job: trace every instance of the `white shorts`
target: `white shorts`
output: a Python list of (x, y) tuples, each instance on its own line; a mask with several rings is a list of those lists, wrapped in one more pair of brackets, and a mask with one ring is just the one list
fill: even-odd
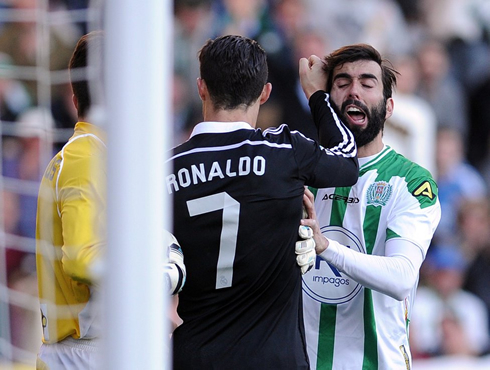
[(58, 343), (52, 344), (42, 344), (38, 355), (36, 367), (37, 370), (90, 370), (101, 369), (100, 362), (100, 340), (76, 339), (69, 337)]

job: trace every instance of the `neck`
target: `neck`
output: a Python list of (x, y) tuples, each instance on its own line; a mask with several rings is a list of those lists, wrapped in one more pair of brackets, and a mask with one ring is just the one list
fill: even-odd
[(358, 149), (358, 158), (362, 158), (374, 155), (378, 153), (383, 149), (384, 145), (384, 144), (382, 140), (382, 130), (375, 139), (369, 143), (359, 148)]
[(203, 108), (203, 115), (204, 121), (225, 122), (246, 122), (255, 128), (259, 111), (260, 104), (256, 103), (246, 108), (238, 108), (229, 110), (221, 109), (215, 110), (214, 107), (206, 105)]

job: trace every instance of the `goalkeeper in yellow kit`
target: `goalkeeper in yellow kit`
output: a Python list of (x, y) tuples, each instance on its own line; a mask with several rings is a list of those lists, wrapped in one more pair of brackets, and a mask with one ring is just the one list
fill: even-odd
[[(78, 120), (72, 137), (50, 162), (44, 174), (39, 190), (36, 239), (37, 271), (43, 331), (43, 343), (38, 354), (37, 369), (95, 369), (98, 357), (100, 332), (97, 303), (97, 282), (100, 271), (101, 259), (106, 243), (106, 170), (106, 137), (101, 128), (87, 122), (91, 103), (88, 82), (80, 78), (80, 74), (87, 65), (88, 54), (98, 57), (102, 56), (103, 36), (102, 32), (92, 32), (79, 39), (69, 64), (73, 93), (73, 101), (78, 113)], [(163, 269), (169, 283), (169, 291), (173, 294), (179, 292), (185, 281), (185, 268), (180, 247), (172, 234), (166, 233), (169, 250), (169, 261)]]

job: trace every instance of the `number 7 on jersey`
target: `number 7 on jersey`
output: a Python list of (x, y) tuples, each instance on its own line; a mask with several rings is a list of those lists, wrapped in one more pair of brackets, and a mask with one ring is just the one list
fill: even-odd
[(217, 266), (216, 289), (226, 288), (232, 286), (233, 268), (236, 250), (237, 238), (239, 223), (240, 207), (240, 203), (225, 192), (220, 193), (187, 201), (188, 210), (191, 217), (220, 210), (223, 210), (222, 223), (219, 251)]

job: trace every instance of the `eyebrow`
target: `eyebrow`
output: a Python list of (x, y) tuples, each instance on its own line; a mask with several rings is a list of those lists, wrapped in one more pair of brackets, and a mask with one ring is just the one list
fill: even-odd
[[(335, 74), (334, 81), (341, 78), (351, 79), (353, 78), (350, 74), (343, 72), (345, 73), (340, 73), (336, 75)], [(360, 75), (360, 79), (372, 79), (377, 81), (377, 77), (373, 74), (369, 73), (364, 73)]]

